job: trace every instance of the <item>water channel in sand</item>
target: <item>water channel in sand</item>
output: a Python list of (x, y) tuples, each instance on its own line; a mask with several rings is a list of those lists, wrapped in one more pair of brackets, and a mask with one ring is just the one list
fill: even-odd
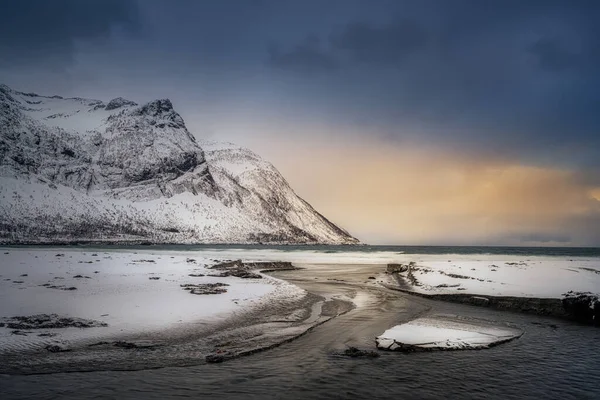
[[(526, 398), (587, 399), (600, 398), (600, 353), (596, 350), (600, 339), (600, 330), (595, 327), (579, 325), (560, 320), (427, 300), (376, 287), (369, 278), (382, 271), (382, 265), (328, 265), (304, 265), (304, 270), (279, 272), (275, 275), (320, 296), (346, 296), (355, 300), (358, 307), (315, 328), (308, 334), (274, 349), (222, 363), (135, 371), (107, 371), (21, 376), (0, 376), (3, 399), (24, 398), (151, 398), (180, 397), (197, 398), (205, 396), (212, 398), (405, 398), (486, 398), (509, 399)], [(336, 354), (348, 346), (375, 350), (374, 338), (389, 327), (416, 317), (435, 314), (451, 314), (513, 324), (526, 333), (517, 340), (487, 350), (404, 354), (391, 352), (381, 352), (381, 357), (374, 359), (350, 359)]]

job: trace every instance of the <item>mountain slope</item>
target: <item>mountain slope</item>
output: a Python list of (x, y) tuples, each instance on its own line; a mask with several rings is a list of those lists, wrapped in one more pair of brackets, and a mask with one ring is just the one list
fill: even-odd
[(188, 130), (169, 100), (156, 100), (142, 105), (119, 97), (107, 103), (97, 100), (40, 96), (32, 93), (22, 93), (0, 84), (0, 240), (12, 242), (49, 242), (79, 240), (140, 240), (161, 243), (314, 243), (343, 244), (358, 243), (349, 234), (329, 221), (296, 195), (276, 169), (251, 151), (230, 144), (198, 143)]

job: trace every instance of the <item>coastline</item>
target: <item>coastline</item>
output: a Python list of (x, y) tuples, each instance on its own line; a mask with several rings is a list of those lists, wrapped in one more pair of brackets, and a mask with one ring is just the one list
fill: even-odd
[[(553, 297), (519, 296), (493, 295), (486, 293), (467, 292), (463, 293), (428, 293), (422, 290), (418, 290), (421, 284), (412, 274), (410, 267), (403, 272), (396, 271), (390, 272), (389, 264), (386, 274), (393, 279), (384, 279), (380, 284), (388, 289), (428, 299), (468, 305), (506, 311), (559, 318), (585, 324), (600, 326), (600, 320), (599, 316), (600, 308), (594, 310), (594, 296), (597, 304), (598, 294), (585, 293), (586, 297), (585, 302), (570, 304), (564, 294), (562, 298)], [(582, 314), (580, 309), (591, 308), (589, 313)]]
[[(316, 327), (361, 305), (362, 298), (358, 293), (370, 292), (385, 296), (384, 292), (407, 293), (402, 301), (417, 307), (409, 295), (453, 303), (486, 306), (492, 309), (515, 311), (567, 319), (560, 308), (561, 300), (552, 298), (477, 295), (469, 293), (424, 293), (412, 290), (406, 281), (393, 274), (383, 274), (386, 268), (385, 259), (409, 259), (413, 256), (397, 253), (369, 254), (358, 257), (353, 253), (261, 251), (247, 251), (233, 248), (229, 251), (190, 251), (123, 248), (98, 250), (99, 258), (87, 260), (94, 248), (37, 247), (3, 247), (3, 253), (29, 253), (38, 261), (37, 255), (46, 254), (47, 272), (60, 270), (63, 277), (73, 280), (75, 273), (88, 274), (82, 268), (100, 269), (94, 261), (107, 257), (106, 267), (116, 262), (123, 269), (112, 273), (125, 280), (128, 274), (143, 274), (140, 283), (151, 288), (152, 296), (163, 296), (156, 283), (166, 283), (179, 294), (177, 298), (165, 297), (165, 301), (178, 307), (181, 300), (201, 303), (205, 300), (225, 299), (227, 295), (193, 296), (183, 291), (180, 285), (192, 282), (228, 282), (227, 289), (235, 291), (238, 284), (248, 288), (274, 284), (275, 290), (249, 299), (247, 304), (224, 309), (224, 313), (208, 318), (194, 317), (186, 321), (165, 320), (153, 309), (150, 317), (160, 324), (153, 327), (139, 325), (132, 331), (116, 332), (101, 337), (92, 335), (72, 346), (66, 339), (65, 351), (51, 351), (43, 348), (53, 341), (45, 339), (36, 346), (22, 346), (15, 352), (4, 352), (0, 356), (6, 361), (0, 368), (0, 373), (17, 374), (30, 374), (77, 371), (150, 369), (171, 366), (189, 366), (229, 360), (276, 347), (302, 336)], [(60, 295), (65, 301), (81, 291), (67, 292), (54, 291), (40, 287), (41, 279), (29, 271), (30, 287), (24, 288), (13, 282), (29, 265), (20, 257), (13, 267), (12, 278), (6, 278), (5, 270), (0, 272), (12, 288), (12, 293), (27, 294), (28, 289)], [(249, 272), (250, 279), (227, 276), (230, 267), (244, 275)], [(102, 289), (91, 280), (83, 279), (79, 285)], [(345, 263), (349, 260), (373, 260), (369, 265)], [(68, 315), (76, 317), (95, 317), (100, 311), (92, 315), (72, 312)], [(263, 275), (262, 279), (251, 279), (254, 273), (265, 274), (270, 272), (275, 276)], [(23, 337), (15, 336), (8, 339), (27, 344)], [(4, 312), (0, 317), (26, 315)], [(234, 296), (226, 299), (230, 304), (240, 300)], [(246, 260), (224, 262), (233, 258)], [(154, 281), (151, 277), (159, 275), (161, 279)], [(306, 268), (299, 272), (296, 264)], [(117, 261), (128, 256), (128, 262)], [(65, 255), (75, 257), (70, 262)], [(156, 263), (147, 261), (150, 255)], [(92, 328), (98, 332), (105, 328)], [(353, 275), (352, 282), (346, 280)], [(27, 332), (32, 336), (38, 332)]]

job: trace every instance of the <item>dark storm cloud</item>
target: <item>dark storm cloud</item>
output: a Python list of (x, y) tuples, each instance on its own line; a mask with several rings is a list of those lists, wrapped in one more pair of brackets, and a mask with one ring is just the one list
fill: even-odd
[(576, 66), (580, 61), (581, 56), (560, 43), (559, 39), (544, 37), (535, 42), (529, 49), (530, 52), (538, 58), (539, 64), (541, 67), (549, 70), (564, 70)]
[(403, 19), (382, 27), (373, 26), (363, 23), (350, 23), (340, 35), (335, 35), (332, 39), (333, 46), (337, 49), (348, 52), (353, 60), (363, 63), (401, 65), (406, 58), (426, 46), (428, 37), (427, 32), (414, 21)]
[(114, 26), (133, 27), (137, 24), (137, 6), (134, 1), (126, 0), (62, 0), (58, 1), (38, 0), (0, 0), (0, 8), (2, 12), (2, 20), (0, 24), (0, 66), (10, 66), (15, 67), (39, 62), (43, 63), (42, 67), (47, 68), (51, 65), (63, 65), (69, 62), (74, 53), (74, 40), (94, 40), (107, 37)]
[[(318, 57), (338, 66), (338, 70), (322, 69), (330, 75), (326, 81), (320, 81), (316, 92), (339, 93), (338, 105), (342, 109), (364, 113), (374, 121), (419, 128), (422, 136), (449, 142), (458, 147), (478, 149), (491, 147), (511, 157), (532, 154), (546, 162), (589, 162), (600, 159), (600, 114), (597, 109), (600, 99), (600, 27), (600, 1), (441, 1), (398, 2), (389, 9), (389, 18), (376, 21), (354, 20), (323, 35)], [(292, 44), (277, 55), (288, 62), (276, 64), (280, 69), (298, 72), (306, 61)], [(388, 129), (392, 136), (405, 135)]]
[(306, 72), (310, 73), (324, 71), (332, 71), (338, 69), (338, 63), (332, 55), (326, 52), (321, 48), (320, 41), (316, 36), (310, 35), (301, 43), (296, 45), (291, 51), (283, 52), (277, 44), (272, 44), (269, 49), (269, 61), (272, 66), (279, 68), (296, 70), (302, 72)]
[[(264, 111), (306, 116), (309, 120), (373, 128), (382, 134), (402, 141), (408, 135), (419, 135), (423, 141), (438, 142), (475, 152), (490, 148), (511, 158), (532, 155), (544, 162), (571, 162), (579, 165), (600, 163), (600, 113), (596, 112), (600, 99), (600, 34), (600, 1), (429, 0), (415, 1), (388, 0), (272, 1), (127, 1), (27, 0), (3, 2), (4, 23), (0, 24), (0, 73), (12, 68), (10, 82), (30, 82), (35, 74), (14, 72), (22, 65), (38, 66), (40, 84), (31, 83), (32, 88), (66, 86), (79, 89), (84, 83), (96, 94), (95, 82), (103, 82), (102, 88), (136, 91), (143, 97), (154, 88), (171, 96), (193, 96), (213, 105), (219, 100), (224, 108), (252, 104), (254, 114)], [(78, 65), (51, 85), (43, 72), (56, 65), (65, 65), (74, 58)], [(118, 27), (139, 27), (133, 41), (113, 29)], [(82, 40), (87, 46), (74, 46)]]

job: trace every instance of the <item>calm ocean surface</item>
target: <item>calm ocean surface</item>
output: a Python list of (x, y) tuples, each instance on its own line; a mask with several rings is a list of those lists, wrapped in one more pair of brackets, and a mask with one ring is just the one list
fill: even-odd
[[(600, 248), (596, 247), (518, 247), (496, 246), (409, 246), (387, 245), (361, 245), (355, 246), (341, 245), (337, 246), (311, 245), (223, 245), (207, 244), (205, 245), (80, 245), (60, 246), (67, 248), (79, 248), (83, 249), (90, 248), (110, 250), (119, 249), (132, 249), (180, 251), (226, 250), (275, 250), (283, 252), (295, 252), (299, 251), (332, 254), (337, 253), (367, 253), (390, 252), (405, 254), (441, 255), (446, 254), (473, 255), (477, 254), (490, 255), (532, 256), (583, 257), (600, 257)], [(45, 246), (36, 245), (32, 246), (7, 246), (11, 247), (29, 247), (33, 248), (56, 247), (51, 245)]]

